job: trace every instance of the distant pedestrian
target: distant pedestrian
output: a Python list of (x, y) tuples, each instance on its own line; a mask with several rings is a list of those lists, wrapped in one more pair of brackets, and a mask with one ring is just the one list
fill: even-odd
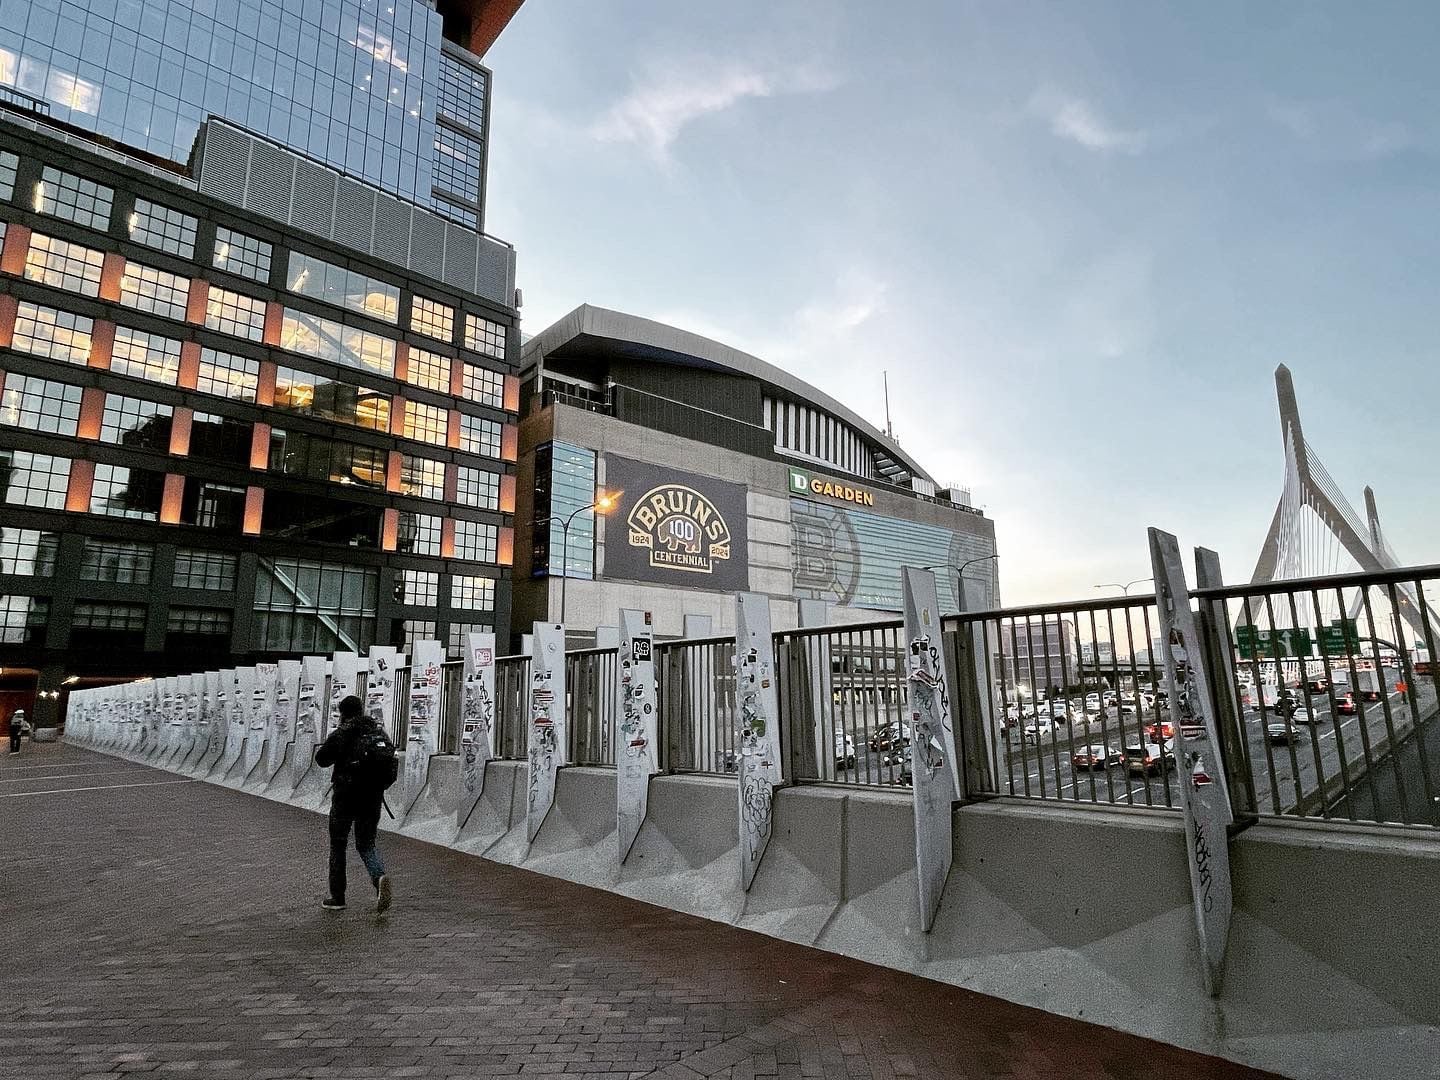
[(10, 740), (10, 755), (16, 755), (20, 754), (21, 740), (26, 722), (26, 713), (22, 707), (14, 711), (10, 718), (9, 734)]
[(333, 795), (329, 818), (329, 894), (321, 906), (328, 910), (345, 909), (346, 881), (346, 846), (353, 826), (355, 845), (376, 890), (378, 912), (384, 912), (392, 901), (391, 884), (375, 844), (384, 793), (399, 774), (394, 745), (380, 726), (364, 715), (362, 701), (354, 695), (343, 698), (338, 707), (341, 722), (316, 751), (315, 762), (322, 767), (333, 765)]

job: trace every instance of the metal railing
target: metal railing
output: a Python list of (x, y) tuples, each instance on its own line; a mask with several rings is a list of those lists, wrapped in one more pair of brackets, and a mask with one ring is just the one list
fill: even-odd
[[(1440, 619), (1425, 598), (1426, 585), (1440, 585), (1440, 567), (1196, 590), (1204, 662), (1210, 671), (1223, 759), (1236, 815), (1440, 826), (1440, 672), (1431, 660), (1440, 645)], [(1071, 804), (1176, 809), (1188, 775), (1178, 759), (1164, 673), (1165, 648), (1153, 596), (1143, 595), (966, 613), (943, 620), (942, 639), (959, 755), (968, 797), (1004, 796)], [(786, 781), (901, 790), (910, 782), (910, 732), (907, 720), (906, 641), (899, 621), (775, 633), (776, 685)], [(734, 638), (717, 637), (656, 643), (660, 760), (666, 772), (736, 774)], [(565, 656), (570, 763), (611, 767), (617, 710), (615, 648), (574, 650)], [(502, 760), (526, 757), (530, 658), (500, 657), (496, 666), (496, 751)], [(461, 664), (444, 664), (439, 751), (459, 750)], [(403, 745), (409, 671), (401, 668), (396, 681), (397, 742)]]
[(616, 707), (618, 650), (614, 647), (573, 651), (566, 653), (566, 668), (568, 759), (571, 764), (611, 766), (615, 763), (613, 741)]
[(736, 775), (738, 766), (734, 717), (736, 692), (735, 663), (735, 641), (733, 637), (670, 641), (656, 646), (656, 668), (661, 729), (659, 736), (662, 766), (670, 771)]
[(1440, 567), (1417, 568), (1198, 590), (1193, 594), (1210, 614), (1215, 640), (1212, 654), (1232, 661), (1220, 668), (1216, 692), (1229, 728), (1226, 741), (1233, 802), (1238, 812), (1259, 815), (1440, 827), (1440, 724), (1437, 720), (1440, 682), (1433, 659), (1440, 640), (1440, 618), (1425, 595), (1426, 586), (1440, 584)]
[(775, 635), (783, 745), (787, 752), (787, 777), (799, 781), (820, 781), (856, 785), (889, 786), (909, 783), (909, 727), (904, 718), (906, 695), (902, 625), (889, 621), (841, 628), (803, 629)]
[(501, 759), (522, 760), (527, 757), (527, 735), (531, 657), (523, 655), (497, 658), (496, 663), (495, 739), (496, 756)]
[(945, 620), (946, 652), (956, 684), (957, 720), (972, 790), (1028, 798), (1171, 808), (1179, 806), (1173, 740), (1154, 596), (1130, 596), (970, 613)]

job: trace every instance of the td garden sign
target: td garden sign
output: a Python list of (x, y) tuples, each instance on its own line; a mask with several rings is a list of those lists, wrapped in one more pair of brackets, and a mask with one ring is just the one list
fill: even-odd
[(748, 589), (746, 492), (743, 486), (619, 457), (607, 456), (605, 486), (622, 492), (620, 504), (606, 528), (604, 576), (708, 589), (739, 590)]
[(863, 506), (874, 506), (874, 496), (872, 492), (847, 484), (820, 477), (813, 477), (804, 471), (791, 467), (789, 471), (791, 492), (797, 494), (807, 494), (834, 501)]

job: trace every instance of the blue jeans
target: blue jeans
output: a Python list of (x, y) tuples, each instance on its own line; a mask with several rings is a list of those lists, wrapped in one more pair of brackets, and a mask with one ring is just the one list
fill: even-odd
[(385, 872), (382, 860), (375, 845), (381, 808), (378, 802), (372, 806), (368, 804), (357, 806), (340, 803), (332, 804), (329, 819), (330, 854), (329, 861), (329, 886), (331, 899), (344, 902), (346, 889), (346, 848), (352, 826), (354, 830), (355, 847), (365, 865), (373, 884), (378, 888), (379, 879)]

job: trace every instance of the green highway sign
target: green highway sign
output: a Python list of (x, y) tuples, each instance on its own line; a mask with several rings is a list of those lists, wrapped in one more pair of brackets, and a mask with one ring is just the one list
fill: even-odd
[(1358, 650), (1359, 644), (1358, 632), (1355, 620), (1343, 619), (1318, 628), (1319, 645), (1322, 655), (1329, 656), (1348, 655)]
[(1308, 629), (1298, 628), (1261, 629), (1249, 624), (1243, 624), (1236, 627), (1235, 638), (1237, 650), (1243, 659), (1274, 659), (1284, 657), (1306, 658), (1312, 654), (1313, 640)]

